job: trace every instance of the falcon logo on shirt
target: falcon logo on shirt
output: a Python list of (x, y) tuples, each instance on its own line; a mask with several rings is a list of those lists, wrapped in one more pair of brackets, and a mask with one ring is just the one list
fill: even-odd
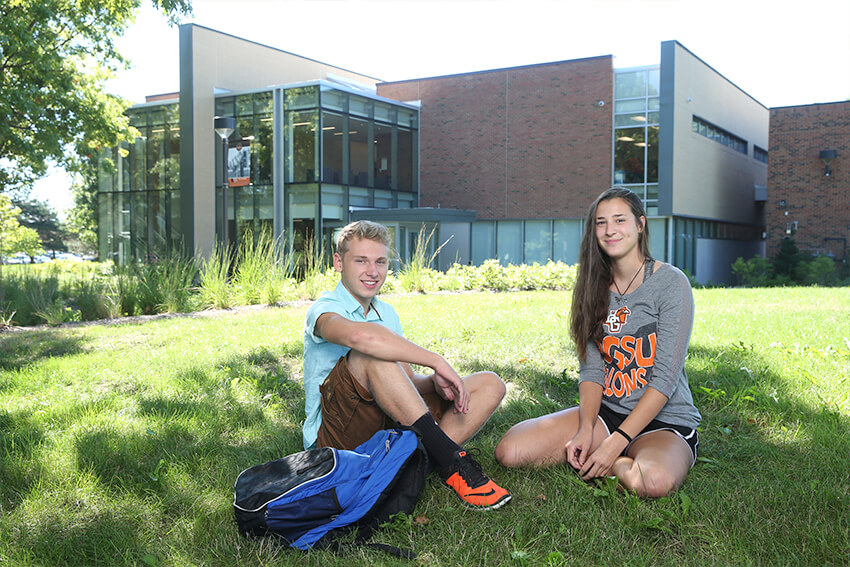
[(631, 312), (626, 305), (614, 311), (610, 311), (608, 316), (603, 325), (607, 328), (610, 333), (618, 333), (624, 324), (625, 326), (628, 316)]

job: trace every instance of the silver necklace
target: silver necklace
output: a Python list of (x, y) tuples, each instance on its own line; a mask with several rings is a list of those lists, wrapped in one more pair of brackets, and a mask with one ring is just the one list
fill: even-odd
[(639, 274), (644, 267), (643, 263), (629, 283), (625, 290), (621, 292), (618, 285), (617, 286), (616, 278), (612, 278), (618, 295), (614, 295), (618, 305), (620, 305), (624, 299), (625, 294), (626, 295)]

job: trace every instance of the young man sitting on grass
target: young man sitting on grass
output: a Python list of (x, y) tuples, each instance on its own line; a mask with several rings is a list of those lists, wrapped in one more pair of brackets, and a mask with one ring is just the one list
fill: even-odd
[[(305, 448), (320, 446), (353, 449), (367, 440), (378, 430), (398, 424), (414, 428), (420, 435), (424, 446), (437, 466), (442, 479), (468, 506), (478, 509), (497, 509), (510, 500), (510, 494), (487, 477), (479, 465), (460, 445), (477, 432), (500, 403), (505, 393), (504, 382), (493, 372), (478, 372), (462, 379), (443, 357), (403, 338), (399, 317), (391, 306), (376, 297), (386, 278), (390, 254), (391, 237), (386, 227), (370, 221), (358, 221), (344, 227), (338, 237), (333, 267), (342, 275), (336, 289), (321, 296), (307, 311), (304, 335), (304, 381), (306, 396), (306, 418), (302, 434)], [(422, 375), (414, 373), (411, 364), (430, 368), (434, 374)]]

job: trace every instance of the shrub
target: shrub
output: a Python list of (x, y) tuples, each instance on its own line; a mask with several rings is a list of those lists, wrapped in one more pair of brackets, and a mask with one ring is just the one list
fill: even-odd
[(804, 279), (806, 283), (819, 285), (823, 286), (832, 285), (837, 282), (836, 265), (833, 259), (826, 256), (818, 256), (810, 262), (806, 263), (806, 273)]
[(761, 287), (771, 285), (772, 281), (772, 269), (769, 261), (765, 257), (756, 256), (746, 261), (740, 257), (733, 263), (731, 268), (733, 273), (736, 277), (739, 284), (748, 287)]

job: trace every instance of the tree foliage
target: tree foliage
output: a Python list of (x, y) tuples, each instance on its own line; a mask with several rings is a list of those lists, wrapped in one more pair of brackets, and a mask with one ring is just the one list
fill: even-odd
[(46, 202), (28, 198), (23, 200), (13, 200), (14, 205), (20, 209), (19, 220), (20, 225), (36, 230), (45, 250), (58, 251), (68, 251), (65, 241), (69, 236), (68, 232), (58, 218), (55, 210)]
[(71, 189), (73, 198), (74, 206), (68, 211), (67, 224), (69, 230), (77, 235), (83, 248), (88, 251), (97, 251), (97, 155), (80, 160), (79, 176), (77, 175)]
[(5, 257), (18, 252), (23, 252), (31, 256), (38, 254), (42, 247), (40, 239), (37, 232), (30, 228), (22, 226), (18, 220), (22, 210), (14, 205), (8, 196), (0, 193), (0, 255)]
[[(51, 160), (71, 171), (78, 171), (79, 157), (91, 154), (96, 148), (114, 146), (120, 141), (132, 138), (133, 131), (124, 114), (128, 103), (105, 91), (105, 83), (119, 68), (126, 68), (127, 62), (116, 49), (115, 41), (134, 20), (143, 0), (6, 0), (0, 3), (0, 117), (0, 191), (29, 186), (36, 179), (44, 175)], [(191, 0), (151, 0), (175, 24), (180, 16), (191, 14)]]
[(795, 271), (799, 264), (807, 259), (805, 254), (801, 253), (794, 239), (790, 237), (785, 237), (782, 242), (779, 250), (774, 260), (773, 265), (775, 274), (785, 276), (793, 279), (795, 276)]

